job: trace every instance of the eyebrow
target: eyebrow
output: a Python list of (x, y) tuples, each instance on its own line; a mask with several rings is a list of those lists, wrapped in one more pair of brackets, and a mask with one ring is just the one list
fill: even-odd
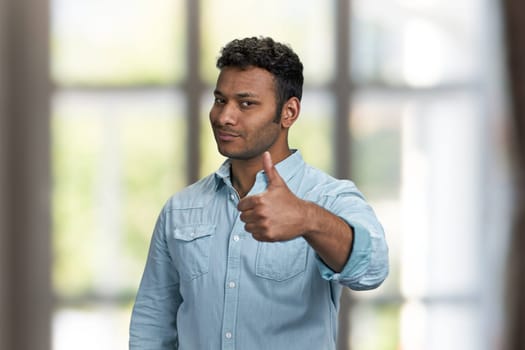
[[(249, 92), (241, 92), (236, 94), (235, 93), (235, 97), (240, 98), (247, 98), (251, 97), (254, 98), (258, 98), (259, 96), (257, 94)], [(214, 95), (217, 95), (224, 96), (224, 95), (220, 90), (216, 89), (214, 91)]]
[(259, 96), (253, 93), (246, 92), (244, 93), (237, 93), (236, 96), (240, 98), (254, 97), (255, 98)]

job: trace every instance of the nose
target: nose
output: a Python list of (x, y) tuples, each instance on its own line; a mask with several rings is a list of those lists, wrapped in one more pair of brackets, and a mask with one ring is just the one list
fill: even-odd
[(225, 125), (234, 125), (236, 122), (235, 112), (235, 108), (232, 103), (225, 103), (221, 104), (214, 104), (210, 112), (210, 119), (212, 124), (224, 126)]

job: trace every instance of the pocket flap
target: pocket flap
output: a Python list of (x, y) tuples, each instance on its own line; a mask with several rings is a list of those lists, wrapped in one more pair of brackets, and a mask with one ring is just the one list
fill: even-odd
[(186, 241), (191, 241), (202, 237), (209, 236), (213, 234), (215, 229), (215, 225), (205, 224), (201, 224), (199, 225), (195, 225), (179, 227), (174, 229), (174, 238), (179, 240)]

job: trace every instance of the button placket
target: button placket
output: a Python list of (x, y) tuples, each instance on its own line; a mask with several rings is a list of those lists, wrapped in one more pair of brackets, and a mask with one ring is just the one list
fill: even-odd
[[(240, 268), (242, 241), (240, 233), (232, 233), (230, 237), (228, 251), (226, 276), (224, 306), (222, 328), (223, 340), (222, 349), (235, 349), (235, 339), (234, 334), (236, 327), (239, 291), (238, 284), (240, 273)], [(238, 217), (233, 227), (232, 232), (242, 232), (242, 223)]]

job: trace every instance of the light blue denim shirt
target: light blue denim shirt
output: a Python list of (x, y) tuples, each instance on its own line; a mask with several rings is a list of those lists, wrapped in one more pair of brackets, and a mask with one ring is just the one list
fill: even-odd
[[(278, 350), (335, 349), (339, 300), (343, 285), (358, 290), (372, 289), (380, 285), (388, 273), (388, 251), (383, 230), (373, 211), (352, 182), (345, 180), (337, 180), (305, 163), (299, 151), (295, 151), (291, 156), (276, 165), (276, 169), (292, 191), (299, 197), (316, 203), (345, 220), (355, 230), (352, 252), (342, 272), (336, 273), (326, 266), (305, 240), (301, 237), (289, 241), (270, 243), (257, 241), (246, 231), (236, 208), (239, 198), (231, 183), (229, 161), (225, 162), (218, 171), (176, 194), (166, 203), (156, 223), (146, 265), (132, 314), (130, 329), (130, 349), (151, 350), (169, 349), (198, 350), (238, 349), (243, 350), (266, 349)], [(255, 183), (248, 196), (266, 190), (267, 181), (262, 171), (257, 174)]]

